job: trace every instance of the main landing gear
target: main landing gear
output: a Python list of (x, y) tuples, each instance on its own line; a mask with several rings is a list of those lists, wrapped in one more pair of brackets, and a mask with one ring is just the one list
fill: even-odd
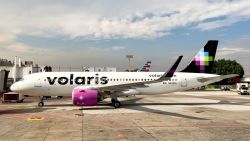
[(111, 98), (113, 99), (111, 99), (112, 105), (114, 108), (119, 108), (121, 105), (121, 103), (116, 99)]
[(39, 98), (41, 99), (40, 100), (38, 104), (38, 107), (43, 107), (44, 105), (44, 101), (42, 100), (44, 100), (43, 96)]
[(122, 105), (121, 104), (118, 100), (117, 97), (117, 93), (113, 93), (110, 95), (112, 105), (114, 108), (118, 108)]

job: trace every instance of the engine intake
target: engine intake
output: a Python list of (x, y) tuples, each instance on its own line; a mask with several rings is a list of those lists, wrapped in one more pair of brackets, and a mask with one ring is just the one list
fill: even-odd
[(75, 106), (92, 106), (97, 105), (98, 93), (98, 91), (97, 90), (85, 89), (75, 88), (72, 93), (72, 101)]

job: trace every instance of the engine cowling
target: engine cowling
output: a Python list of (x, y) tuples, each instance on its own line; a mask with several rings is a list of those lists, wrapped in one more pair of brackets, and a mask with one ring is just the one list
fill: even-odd
[(75, 88), (72, 93), (72, 101), (74, 105), (79, 106), (92, 106), (97, 105), (98, 91), (99, 90), (85, 89)]

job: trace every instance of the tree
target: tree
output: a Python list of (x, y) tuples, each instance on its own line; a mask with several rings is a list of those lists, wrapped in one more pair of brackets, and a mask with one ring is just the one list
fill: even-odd
[[(216, 61), (215, 60), (213, 70), (212, 72), (219, 75), (236, 74), (237, 74), (242, 78), (244, 74), (244, 70), (242, 66), (234, 60), (229, 60), (221, 59)], [(228, 84), (226, 85), (234, 84), (235, 82), (235, 78), (229, 78), (231, 79), (226, 79), (217, 83), (218, 84)]]
[[(137, 68), (135, 69), (131, 69), (130, 72), (136, 72), (140, 70)], [(129, 72), (129, 70), (127, 69), (124, 71)]]

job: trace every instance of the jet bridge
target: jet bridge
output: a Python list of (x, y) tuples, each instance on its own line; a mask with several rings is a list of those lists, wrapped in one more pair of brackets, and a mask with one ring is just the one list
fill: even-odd
[(5, 70), (1, 70), (0, 73), (0, 94), (5, 93), (3, 92), (7, 92), (7, 83), (9, 72), (10, 71)]

